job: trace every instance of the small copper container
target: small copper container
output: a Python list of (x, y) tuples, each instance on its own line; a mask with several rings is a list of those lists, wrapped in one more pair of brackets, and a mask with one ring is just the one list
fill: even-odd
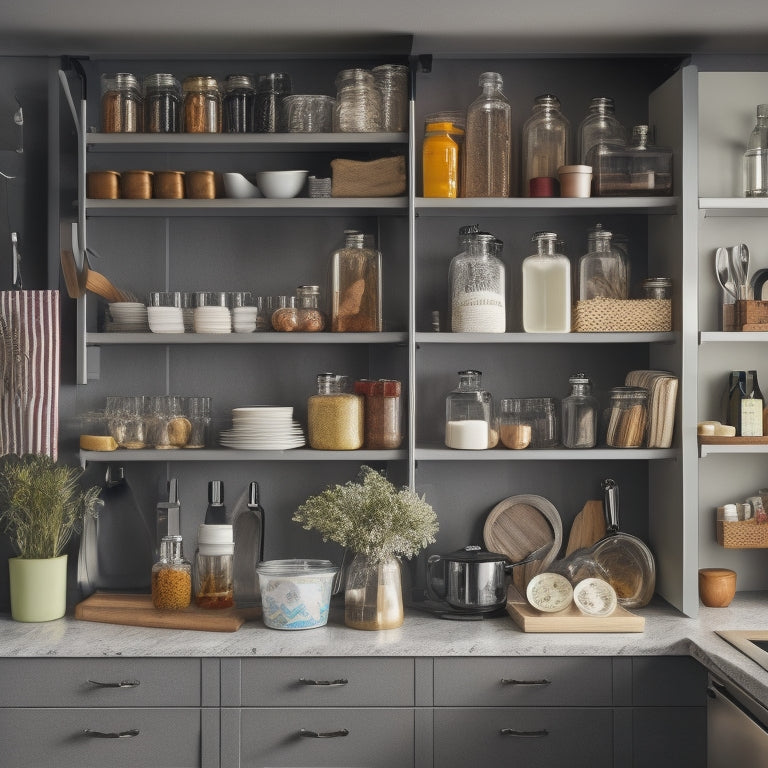
[(184, 172), (180, 171), (155, 171), (153, 181), (153, 197), (163, 199), (184, 199)]
[(128, 170), (121, 173), (121, 197), (127, 199), (150, 199), (152, 196), (152, 180), (153, 172), (144, 170)]
[(216, 188), (214, 175), (214, 171), (188, 171), (185, 175), (185, 189), (187, 198), (200, 199), (214, 199), (216, 196)]
[(87, 173), (86, 186), (87, 197), (93, 199), (118, 199), (120, 196), (120, 178), (121, 174), (115, 171), (94, 171)]

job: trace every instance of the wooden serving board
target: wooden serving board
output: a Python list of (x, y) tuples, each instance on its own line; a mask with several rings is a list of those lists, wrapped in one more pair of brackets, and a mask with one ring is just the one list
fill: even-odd
[(732, 437), (705, 435), (698, 435), (699, 444), (704, 445), (757, 445), (768, 444), (768, 436), (736, 436)]
[(602, 500), (589, 500), (575, 517), (571, 527), (565, 554), (566, 557), (576, 550), (582, 548), (589, 548), (606, 536), (606, 523), (603, 504)]
[(207, 631), (233, 632), (239, 629), (246, 620), (257, 618), (260, 614), (260, 610), (256, 608), (242, 609), (232, 608), (217, 610), (208, 610), (192, 605), (185, 609), (177, 611), (154, 609), (151, 595), (97, 592), (75, 606), (75, 618), (82, 620), (123, 625)]

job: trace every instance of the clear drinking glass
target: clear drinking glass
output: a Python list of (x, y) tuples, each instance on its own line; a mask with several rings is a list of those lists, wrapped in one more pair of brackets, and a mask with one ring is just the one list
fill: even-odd
[(184, 415), (190, 423), (190, 431), (188, 440), (183, 447), (193, 449), (199, 449), (204, 448), (210, 444), (209, 436), (211, 420), (212, 397), (208, 396), (190, 396), (182, 398), (182, 410)]

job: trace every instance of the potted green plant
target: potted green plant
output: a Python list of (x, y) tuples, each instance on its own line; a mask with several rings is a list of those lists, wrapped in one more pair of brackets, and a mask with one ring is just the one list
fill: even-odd
[(83, 489), (78, 482), (82, 473), (78, 468), (62, 464), (43, 454), (29, 454), (18, 456), (9, 454), (0, 458), (0, 527), (9, 537), (17, 556), (9, 559), (11, 613), (15, 620), (33, 622), (54, 620), (64, 615), (66, 608), (66, 582), (67, 554), (62, 554), (73, 533), (82, 529), (82, 523), (87, 514), (96, 516), (100, 488)]
[(398, 627), (403, 623), (403, 607), (399, 556), (409, 558), (434, 541), (438, 526), (437, 516), (425, 499), (407, 487), (398, 489), (383, 475), (365, 464), (361, 468), (358, 481), (337, 485), (307, 499), (297, 510), (292, 519), (308, 530), (317, 530), (325, 541), (331, 540), (352, 551), (354, 557), (347, 570), (345, 582), (345, 624), (360, 629), (386, 629)]

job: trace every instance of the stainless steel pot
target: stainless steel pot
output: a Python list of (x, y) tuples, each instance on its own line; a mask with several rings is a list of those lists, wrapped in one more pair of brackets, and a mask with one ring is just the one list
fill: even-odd
[(470, 545), (447, 555), (431, 555), (426, 562), (427, 576), (426, 583), (428, 596), (432, 599), (443, 602), (458, 610), (471, 611), (481, 611), (494, 610), (504, 605), (506, 601), (506, 575), (511, 572), (512, 567), (504, 556), (486, 551), (475, 545)]

